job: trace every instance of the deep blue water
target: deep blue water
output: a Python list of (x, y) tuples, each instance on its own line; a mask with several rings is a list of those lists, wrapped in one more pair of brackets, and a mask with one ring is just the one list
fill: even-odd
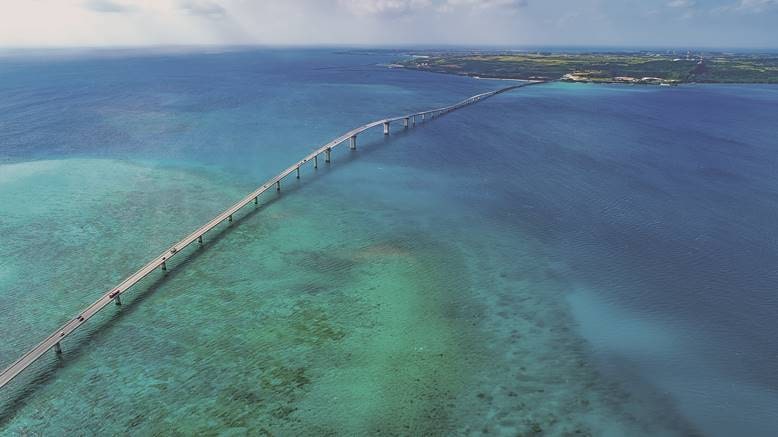
[[(79, 342), (79, 352), (57, 367), (53, 357), (0, 396), (0, 428), (15, 433), (89, 429), (104, 432), (170, 433), (173, 421), (198, 415), (189, 432), (256, 430), (260, 424), (273, 433), (421, 433), (442, 434), (547, 432), (604, 435), (774, 435), (778, 425), (777, 319), (778, 203), (778, 87), (751, 85), (687, 85), (675, 88), (546, 84), (504, 94), (405, 132), (365, 135), (357, 152), (338, 151), (333, 166), (292, 183), (291, 192), (243, 221), (217, 243), (225, 250), (205, 252), (181, 267), (181, 274), (155, 285), (119, 317), (100, 319)], [(0, 308), (3, 324), (0, 365), (6, 364), (147, 259), (315, 147), (366, 121), (445, 105), (507, 83), (384, 68), (394, 55), (325, 50), (267, 50), (46, 59), (0, 58)], [(79, 409), (67, 404), (70, 392), (79, 392)], [(218, 385), (195, 382), (205, 374), (222, 382)], [(99, 420), (119, 408), (128, 416)], [(259, 392), (238, 395), (256, 380)], [(110, 391), (117, 374), (124, 388)], [(193, 305), (180, 305), (185, 291)], [(192, 375), (176, 375), (184, 365)]]

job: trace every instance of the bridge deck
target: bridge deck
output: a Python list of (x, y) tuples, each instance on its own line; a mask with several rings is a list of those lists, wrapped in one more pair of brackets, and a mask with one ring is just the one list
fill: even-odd
[(302, 166), (323, 153), (327, 153), (337, 146), (365, 131), (374, 127), (401, 120), (430, 115), (438, 115), (458, 109), (494, 95), (539, 82), (528, 82), (476, 95), (450, 106), (371, 122), (354, 129), (334, 139), (311, 153), (267, 181), (254, 191), (178, 242), (169, 249), (149, 262), (136, 272), (111, 289), (69, 321), (23, 355), (0, 373), (0, 389), (4, 386), (48, 351), (86, 322), (90, 318), (156, 269), (161, 267), (165, 268), (165, 263), (182, 250), (224, 221), (229, 220), (234, 214)]

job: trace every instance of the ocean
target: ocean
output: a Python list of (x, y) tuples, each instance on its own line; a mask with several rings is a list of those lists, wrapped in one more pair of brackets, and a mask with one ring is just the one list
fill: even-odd
[[(663, 87), (550, 83), (513, 90), (407, 130), (395, 125), (387, 138), (379, 130), (360, 136), (358, 150), (336, 149), (331, 164), (303, 168), (300, 180), (292, 179), (207, 237), (204, 249), (188, 248), (162, 272), (156, 272), (62, 343), (61, 357), (51, 352), (0, 392), (0, 435), (21, 435), (649, 435), (772, 436), (778, 429), (778, 273), (778, 134), (778, 87), (759, 85), (690, 85)], [(305, 154), (364, 122), (447, 105), (509, 83), (385, 67), (400, 55), (386, 51), (319, 49), (215, 49), (208, 51), (93, 52), (0, 57), (0, 367), (4, 367), (135, 270)]]

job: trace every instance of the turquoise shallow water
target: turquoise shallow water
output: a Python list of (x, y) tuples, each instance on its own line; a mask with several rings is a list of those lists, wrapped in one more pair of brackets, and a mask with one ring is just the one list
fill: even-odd
[[(0, 395), (0, 430), (11, 435), (131, 434), (416, 435), (426, 434), (673, 435), (770, 435), (776, 424), (774, 288), (775, 140), (774, 87), (689, 86), (672, 89), (552, 84), (504, 94), (403, 133), (366, 135), (356, 152), (338, 151), (332, 165), (303, 171), (303, 180), (290, 182), (207, 240), (208, 250), (188, 249), (166, 275), (154, 273), (117, 308), (108, 308), (64, 347), (60, 361), (50, 354)], [(3, 366), (139, 266), (315, 146), (363, 122), (406, 111), (428, 109), (505, 84), (376, 67), (394, 55), (300, 50), (57, 60), (3, 60), (0, 175), (0, 310), (4, 316), (0, 360)]]

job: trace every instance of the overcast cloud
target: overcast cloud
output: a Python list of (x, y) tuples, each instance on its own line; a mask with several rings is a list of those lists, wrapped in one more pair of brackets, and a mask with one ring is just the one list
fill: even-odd
[(119, 46), (222, 44), (305, 45), (403, 45), (407, 44), (504, 45), (556, 45), (769, 47), (778, 46), (778, 31), (773, 23), (778, 22), (778, 0), (276, 0), (0, 0), (0, 47)]

